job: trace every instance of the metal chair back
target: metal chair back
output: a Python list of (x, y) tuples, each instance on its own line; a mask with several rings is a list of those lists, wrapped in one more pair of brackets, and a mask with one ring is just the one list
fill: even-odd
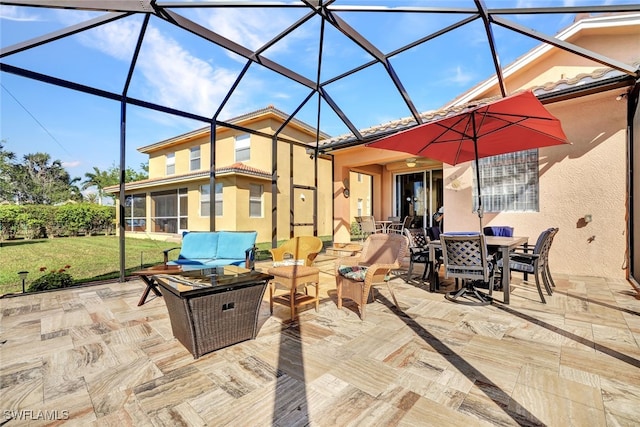
[(444, 262), (445, 278), (456, 278), (474, 280), (481, 280), (488, 283), (491, 274), (491, 269), (487, 252), (487, 248), (484, 234), (462, 234), (450, 235), (444, 233), (440, 235), (440, 240), (442, 244), (443, 258)]

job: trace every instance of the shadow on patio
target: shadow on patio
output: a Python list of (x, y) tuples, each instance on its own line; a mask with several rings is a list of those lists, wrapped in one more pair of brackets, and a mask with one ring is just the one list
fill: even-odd
[(196, 360), (173, 336), (163, 298), (152, 298), (140, 308), (136, 305), (145, 285), (138, 280), (1, 299), (1, 397), (3, 418), (40, 419), (72, 419), (78, 423), (141, 425), (307, 425), (328, 426), (351, 425), (630, 425), (640, 418), (640, 370), (640, 303), (624, 280), (590, 277), (556, 276), (557, 289), (546, 305), (539, 303), (534, 286), (515, 280), (510, 305), (471, 307), (450, 303), (439, 293), (428, 293), (428, 286), (406, 283), (399, 277), (392, 281), (401, 308), (394, 307), (385, 287), (380, 287), (375, 301), (367, 309), (367, 321), (361, 321), (353, 304), (337, 311), (332, 257), (323, 255), (316, 264), (321, 270), (321, 304), (318, 314), (312, 307), (304, 308), (295, 322), (289, 322), (289, 307), (277, 305), (270, 317), (267, 294), (261, 306), (258, 337), (211, 353)]

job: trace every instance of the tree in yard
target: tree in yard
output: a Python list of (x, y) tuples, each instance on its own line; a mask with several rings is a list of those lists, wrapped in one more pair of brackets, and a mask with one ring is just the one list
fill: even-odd
[(97, 191), (97, 196), (98, 204), (102, 205), (102, 201), (104, 196), (104, 188), (110, 185), (113, 180), (112, 175), (110, 171), (102, 171), (97, 167), (93, 166), (93, 172), (85, 172), (85, 179), (82, 184), (82, 190), (85, 190), (91, 187), (96, 187)]
[(0, 201), (13, 201), (13, 196), (12, 185), (14, 173), (15, 161), (15, 153), (4, 150), (5, 140), (0, 140)]
[(52, 204), (64, 202), (69, 200), (82, 201), (82, 195), (77, 185), (79, 178), (72, 178), (62, 165), (60, 160), (56, 160), (50, 163), (51, 159), (50, 155), (46, 153), (25, 154), (22, 164), (16, 164), (14, 170), (15, 174), (13, 184), (16, 200), (20, 203), (45, 204)]

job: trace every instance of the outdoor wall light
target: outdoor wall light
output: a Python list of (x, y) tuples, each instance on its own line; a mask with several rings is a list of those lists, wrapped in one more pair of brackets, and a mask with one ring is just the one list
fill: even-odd
[(408, 158), (406, 161), (406, 166), (409, 167), (414, 167), (418, 164), (417, 163), (415, 158)]
[(627, 97), (628, 93), (625, 92), (620, 94), (616, 97), (617, 102), (618, 101), (619, 101), (626, 97)]
[(28, 275), (28, 271), (21, 271), (17, 273), (20, 278), (21, 278), (22, 282), (22, 292), (25, 293), (25, 282)]
[(304, 194), (300, 194), (300, 196), (299, 196), (302, 201), (304, 202), (305, 200), (305, 196)]

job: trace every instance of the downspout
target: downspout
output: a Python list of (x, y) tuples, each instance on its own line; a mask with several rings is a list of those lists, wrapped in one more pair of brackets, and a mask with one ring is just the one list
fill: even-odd
[(637, 202), (635, 197), (640, 193), (640, 176), (634, 167), (639, 167), (635, 159), (640, 159), (640, 154), (638, 144), (640, 144), (640, 133), (636, 134), (634, 124), (639, 111), (640, 80), (636, 80), (636, 82), (626, 95), (627, 101), (627, 169), (628, 173), (627, 180), (627, 189), (628, 217), (626, 222), (627, 230), (627, 253), (624, 261), (628, 264), (627, 273), (627, 278), (634, 288), (640, 295), (640, 263), (635, 262), (640, 256), (636, 251), (640, 251), (640, 233), (635, 233), (634, 221), (640, 220), (640, 210), (636, 211), (635, 207)]

